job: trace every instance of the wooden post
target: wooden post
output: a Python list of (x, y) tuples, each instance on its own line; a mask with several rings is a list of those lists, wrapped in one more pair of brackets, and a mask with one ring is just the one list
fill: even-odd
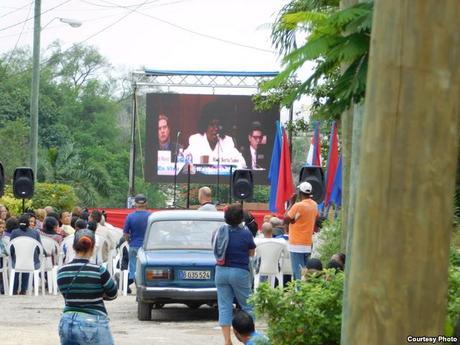
[[(350, 185), (352, 145), (353, 143), (353, 106), (343, 113), (341, 117), (342, 151), (342, 204), (342, 208), (341, 212), (342, 216), (342, 232), (341, 249), (345, 254), (347, 245), (347, 238), (349, 219)], [(340, 8), (343, 9), (354, 5), (358, 3), (358, 0), (340, 0)], [(347, 66), (343, 66), (343, 70), (345, 70)]]
[(341, 142), (342, 164), (342, 208), (341, 212), (342, 232), (341, 248), (342, 252), (346, 253), (349, 219), (348, 221), (349, 212), (350, 186), (351, 155), (352, 149), (353, 116), (353, 109), (350, 109), (342, 113), (341, 120)]
[(398, 345), (407, 343), (407, 336), (436, 336), (443, 333), (446, 310), (447, 272), (459, 130), (460, 60), (460, 26), (458, 20), (460, 0), (438, 0), (414, 1), (404, 0), (399, 1), (376, 1), (375, 5), (369, 67), (363, 123), (363, 131), (352, 243), (352, 254), (346, 274), (348, 288), (345, 292), (342, 334), (342, 345), (370, 344), (379, 345)]

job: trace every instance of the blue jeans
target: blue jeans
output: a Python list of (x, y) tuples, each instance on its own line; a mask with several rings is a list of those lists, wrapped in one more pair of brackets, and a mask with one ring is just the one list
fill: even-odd
[(307, 261), (311, 253), (304, 253), (290, 252), (291, 265), (293, 274), (293, 279), (296, 280), (300, 280), (301, 278), (301, 268), (305, 268), (306, 266)]
[(135, 279), (136, 267), (137, 255), (139, 248), (131, 247), (129, 247), (129, 273), (128, 277), (133, 280)]
[(215, 282), (217, 289), (219, 316), (219, 325), (224, 326), (228, 326), (232, 324), (233, 301), (235, 297), (242, 309), (252, 315), (252, 307), (248, 305), (247, 301), (251, 293), (250, 271), (244, 269), (231, 267), (220, 266), (216, 266), (215, 277)]
[(75, 313), (69, 312), (62, 315), (59, 326), (59, 333), (61, 345), (113, 345), (114, 343), (109, 325), (109, 321), (107, 317), (82, 313)]

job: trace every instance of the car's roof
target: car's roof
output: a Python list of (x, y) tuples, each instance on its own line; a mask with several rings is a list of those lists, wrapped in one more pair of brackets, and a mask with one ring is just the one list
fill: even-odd
[(224, 221), (224, 213), (220, 211), (209, 211), (187, 210), (167, 210), (165, 211), (158, 211), (151, 214), (149, 218), (149, 224), (153, 222), (160, 221), (185, 220), (191, 220), (214, 221)]

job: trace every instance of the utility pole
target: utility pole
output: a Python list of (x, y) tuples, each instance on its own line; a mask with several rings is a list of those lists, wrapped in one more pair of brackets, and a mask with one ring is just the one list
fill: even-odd
[(349, 288), (345, 289), (341, 345), (371, 344), (376, 345), (398, 345), (408, 343), (410, 336), (433, 336), (444, 334), (446, 307), (449, 243), (452, 230), (453, 203), (459, 137), (460, 51), (459, 47), (460, 29), (457, 16), (460, 11), (460, 0), (406, 1), (376, 1), (374, 9), (369, 64), (356, 189), (351, 256), (347, 257), (346, 279)]
[(40, 45), (41, 23), (41, 0), (35, 0), (34, 21), (33, 51), (33, 66), (32, 73), (31, 96), (30, 108), (31, 120), (31, 134), (30, 132), (31, 156), (30, 163), (34, 173), (35, 180), (37, 180), (38, 173), (37, 169), (38, 165), (38, 127), (39, 105), (39, 91), (40, 69)]
[(131, 143), (130, 152), (129, 171), (129, 175), (128, 179), (129, 184), (128, 197), (133, 197), (135, 193), (135, 171), (136, 149), (136, 138), (135, 134), (136, 132), (137, 110), (137, 84), (133, 82), (133, 90), (132, 107), (131, 130)]

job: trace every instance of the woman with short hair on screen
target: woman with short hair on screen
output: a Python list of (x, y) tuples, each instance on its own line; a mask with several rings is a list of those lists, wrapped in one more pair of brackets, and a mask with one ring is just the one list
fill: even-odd
[(201, 117), (198, 123), (198, 133), (191, 135), (188, 140), (188, 146), (184, 152), (184, 156), (191, 155), (193, 164), (214, 164), (219, 160), (221, 164), (233, 164), (238, 168), (242, 168), (246, 167), (246, 163), (241, 153), (235, 147), (234, 142), (232, 137), (225, 134), (220, 115), (223, 111), (222, 106), (214, 102), (210, 102), (203, 109)]

